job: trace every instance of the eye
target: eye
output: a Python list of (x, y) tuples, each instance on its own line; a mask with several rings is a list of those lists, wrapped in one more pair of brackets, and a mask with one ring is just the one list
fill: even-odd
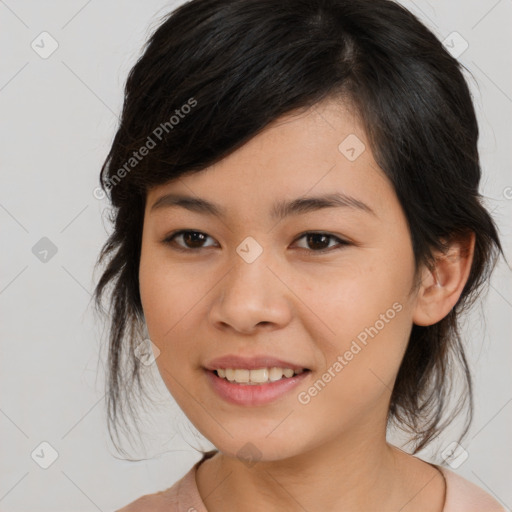
[[(307, 232), (299, 237), (297, 240), (306, 239), (306, 243), (310, 246), (316, 249), (308, 251), (314, 254), (322, 254), (333, 250), (339, 249), (345, 246), (351, 245), (349, 242), (328, 233), (318, 232)], [(329, 247), (329, 240), (338, 242), (338, 247), (334, 246)]]
[[(163, 240), (164, 244), (173, 246), (173, 248), (179, 251), (190, 252), (209, 247), (204, 245), (205, 240), (212, 237), (202, 232), (191, 230), (180, 230), (170, 235)], [(306, 243), (314, 249), (309, 250), (305, 248), (308, 252), (313, 253), (320, 254), (351, 245), (350, 243), (338, 237), (328, 233), (320, 232), (306, 232), (295, 240), (306, 239)], [(333, 246), (329, 247), (329, 241), (337, 241), (338, 243)], [(182, 240), (182, 243), (177, 243), (178, 238)]]
[[(172, 245), (176, 250), (183, 251), (192, 251), (206, 247), (202, 245), (205, 239), (210, 237), (204, 233), (198, 231), (188, 230), (182, 230), (172, 234), (164, 239), (163, 242), (165, 244)], [(176, 244), (175, 240), (180, 238), (185, 242), (185, 246), (180, 245), (182, 244), (174, 245)]]

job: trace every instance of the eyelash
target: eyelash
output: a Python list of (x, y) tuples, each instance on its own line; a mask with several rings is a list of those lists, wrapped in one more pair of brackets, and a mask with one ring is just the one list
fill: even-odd
[[(162, 241), (163, 244), (171, 246), (176, 251), (189, 253), (196, 252), (209, 247), (189, 248), (185, 248), (175, 244), (174, 239), (181, 235), (188, 233), (197, 233), (208, 236), (207, 234), (199, 231), (191, 230), (178, 230), (180, 231), (173, 232)], [(333, 239), (339, 242), (337, 247), (334, 248), (335, 251), (343, 248), (343, 247), (352, 245), (351, 243), (327, 232), (305, 232), (295, 239), (296, 242), (308, 235), (322, 235), (326, 236), (330, 239)], [(333, 251), (333, 247), (320, 250), (312, 250), (300, 248), (314, 255), (321, 255)]]

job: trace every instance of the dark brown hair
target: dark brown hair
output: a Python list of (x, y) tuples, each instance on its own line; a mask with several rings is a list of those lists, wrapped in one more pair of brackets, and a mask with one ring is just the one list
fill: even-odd
[[(440, 41), (411, 12), (390, 0), (191, 0), (165, 16), (145, 46), (143, 53), (128, 75), (119, 127), (100, 173), (101, 186), (111, 201), (113, 230), (101, 252), (97, 264), (108, 261), (94, 292), (98, 310), (106, 290), (110, 287), (107, 401), (109, 433), (126, 407), (132, 411), (131, 391), (144, 389), (140, 375), (141, 363), (132, 351), (139, 342), (144, 318), (139, 291), (138, 273), (145, 202), (148, 189), (191, 173), (199, 172), (235, 151), (281, 115), (312, 106), (326, 98), (345, 98), (356, 108), (365, 128), (376, 161), (391, 181), (407, 218), (417, 270), (423, 265), (431, 266), (433, 252), (446, 250), (445, 242), (473, 231), (477, 237), (470, 275), (457, 304), (447, 316), (433, 326), (414, 326), (392, 393), (388, 419), (410, 434), (415, 453), (441, 432), (457, 412), (467, 411), (463, 438), (472, 420), (473, 404), (470, 373), (458, 327), (458, 316), (475, 301), (503, 251), (495, 224), (483, 204), (479, 189), (481, 173), (477, 149), (478, 127), (471, 96), (459, 62), (449, 54)], [(459, 368), (466, 382), (454, 409), (447, 411), (448, 398), (454, 393), (452, 371)], [(144, 157), (134, 159), (143, 146), (151, 148)]]

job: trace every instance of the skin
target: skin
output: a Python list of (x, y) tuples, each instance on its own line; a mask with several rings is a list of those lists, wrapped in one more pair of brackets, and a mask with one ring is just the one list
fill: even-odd
[[(414, 323), (427, 326), (444, 318), (457, 302), (468, 276), (473, 255), (474, 237), (453, 244), (447, 257), (439, 254), (435, 273), (421, 268), (421, 286), (413, 291), (414, 257), (406, 219), (391, 184), (375, 161), (362, 125), (346, 104), (329, 100), (304, 111), (278, 119), (241, 148), (207, 170), (158, 186), (147, 193), (139, 276), (142, 302), (149, 336), (161, 352), (155, 361), (167, 388), (194, 426), (222, 452), (199, 466), (196, 477), (199, 492), (210, 512), (286, 510), (441, 512), (445, 490), (442, 476), (436, 468), (386, 443), (386, 419), (392, 388)], [(228, 404), (211, 389), (202, 367), (213, 358), (227, 354), (269, 354), (313, 370), (296, 389), (268, 405), (250, 407)], [(369, 205), (376, 215), (347, 207), (327, 208), (272, 221), (269, 214), (274, 201), (337, 192), (348, 194)], [(299, 403), (297, 395), (311, 387), (351, 345), (365, 327), (373, 326), (397, 302), (402, 308), (308, 404)], [(175, 207), (150, 210), (156, 199), (171, 191), (209, 200), (228, 209), (224, 219)], [(367, 148), (352, 162), (337, 148), (349, 134), (355, 134)], [(250, 265), (235, 250), (250, 235), (264, 250)], [(174, 246), (190, 249), (181, 253), (162, 240), (178, 229), (189, 229), (208, 235), (200, 241), (181, 236), (174, 240)], [(253, 466), (235, 455), (250, 441), (260, 453)], [(332, 238), (311, 240), (301, 235), (310, 231), (330, 234)], [(314, 253), (323, 247), (331, 250), (323, 254)], [(336, 237), (350, 243), (341, 246)]]

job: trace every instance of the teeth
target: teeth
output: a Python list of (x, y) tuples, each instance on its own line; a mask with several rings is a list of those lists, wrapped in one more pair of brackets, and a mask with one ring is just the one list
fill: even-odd
[(271, 382), (279, 380), (283, 377), (284, 373), (284, 369), (276, 367), (274, 367), (270, 369), (269, 375), (269, 379)]
[(301, 374), (304, 370), (302, 369), (294, 371), (294, 369), (273, 367), (271, 368), (264, 368), (251, 370), (247, 369), (218, 369), (216, 370), (219, 377), (224, 378), (231, 382), (246, 384), (258, 384), (277, 381), (284, 377), (289, 378), (295, 375)]

